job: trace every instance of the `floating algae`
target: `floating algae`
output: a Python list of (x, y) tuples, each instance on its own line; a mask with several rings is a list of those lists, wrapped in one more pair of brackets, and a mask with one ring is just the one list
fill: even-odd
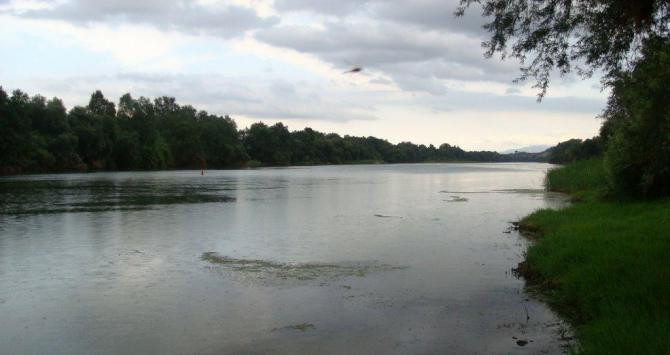
[(443, 201), (450, 202), (465, 202), (469, 200), (466, 198), (454, 195), (450, 196), (450, 199)]
[(518, 189), (496, 189), (492, 190), (470, 191), (461, 191), (443, 190), (438, 192), (441, 193), (464, 194), (503, 194), (508, 193), (515, 194), (513, 193), (528, 194), (540, 194), (548, 192), (543, 189), (526, 189), (520, 188)]
[(0, 214), (13, 215), (29, 215), (63, 213), (90, 212), (121, 211), (133, 211), (150, 209), (154, 206), (184, 204), (234, 202), (235, 198), (223, 195), (199, 194), (181, 194), (175, 195), (157, 194), (153, 195), (147, 194), (134, 196), (122, 195), (118, 197), (94, 201), (72, 202), (60, 202), (50, 203), (51, 207), (44, 207), (34, 204), (34, 208), (27, 207), (13, 208), (13, 206), (0, 207)]
[(313, 324), (309, 323), (302, 323), (300, 324), (292, 325), (284, 327), (272, 329), (272, 332), (284, 330), (297, 330), (301, 332), (305, 332), (309, 330), (314, 330), (315, 326)]
[(235, 202), (235, 197), (225, 192), (234, 190), (229, 181), (221, 181), (212, 185), (200, 184), (165, 183), (158, 181), (114, 180), (81, 180), (64, 178), (59, 180), (0, 180), (0, 215), (32, 215), (87, 212), (128, 211), (145, 210), (167, 205)]
[(235, 201), (235, 198), (221, 195), (195, 194), (181, 194), (179, 195), (147, 195), (131, 196), (121, 199), (117, 199), (102, 201), (88, 202), (70, 203), (69, 206), (84, 207), (113, 206), (142, 206), (161, 205), (184, 204), (204, 203), (223, 202), (230, 202)]
[(493, 192), (498, 193), (511, 193), (530, 194), (543, 194), (547, 192), (546, 190), (542, 189), (524, 189), (521, 188), (517, 189), (499, 189), (493, 190)]
[(214, 252), (206, 252), (202, 254), (201, 259), (212, 264), (223, 266), (232, 271), (251, 275), (252, 274), (260, 278), (264, 278), (268, 277), (286, 280), (305, 280), (328, 279), (335, 279), (354, 276), (359, 277), (364, 277), (369, 273), (404, 269), (407, 267), (382, 264), (374, 262), (344, 263), (333, 264), (325, 263), (283, 263), (264, 260), (250, 259), (239, 259), (220, 255)]
[(0, 213), (0, 215), (4, 214), (11, 215), (30, 215), (49, 214), (68, 213), (91, 212), (125, 211), (137, 211), (151, 209), (147, 207), (137, 206), (130, 206), (128, 207), (84, 207), (62, 208), (40, 208), (21, 210), (16, 210)]

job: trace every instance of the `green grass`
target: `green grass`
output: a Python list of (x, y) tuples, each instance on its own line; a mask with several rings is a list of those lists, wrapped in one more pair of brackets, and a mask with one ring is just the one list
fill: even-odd
[(549, 189), (554, 191), (569, 192), (601, 191), (605, 188), (606, 176), (602, 159), (598, 158), (596, 159), (582, 160), (571, 164), (550, 170), (547, 174), (546, 179), (546, 184)]
[(539, 210), (521, 221), (521, 229), (533, 231), (537, 239), (527, 252), (526, 259), (519, 267), (519, 272), (526, 277), (530, 285), (543, 293), (554, 308), (573, 323), (580, 345), (579, 352), (586, 354), (670, 354), (670, 200), (644, 201), (625, 201), (597, 198), (593, 191), (600, 190), (604, 183), (596, 184), (597, 169), (580, 170), (579, 167), (592, 168), (596, 161), (588, 161), (551, 171), (547, 180), (551, 187), (583, 187), (582, 191), (566, 189), (572, 192), (587, 193), (588, 199), (561, 210)]

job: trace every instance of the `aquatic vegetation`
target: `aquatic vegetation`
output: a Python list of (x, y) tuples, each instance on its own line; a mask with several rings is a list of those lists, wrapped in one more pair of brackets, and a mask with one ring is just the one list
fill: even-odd
[(407, 267), (382, 264), (374, 262), (344, 263), (333, 264), (329, 263), (284, 263), (265, 260), (251, 259), (239, 259), (220, 255), (214, 252), (206, 252), (201, 255), (201, 260), (206, 261), (212, 264), (223, 266), (232, 271), (250, 274), (257, 274), (261, 277), (272, 277), (278, 279), (306, 280), (327, 279), (336, 279), (346, 277), (364, 277), (369, 273), (404, 269)]
[(450, 202), (464, 202), (468, 201), (468, 198), (466, 198), (462, 197), (454, 195), (449, 197), (451, 198), (443, 201)]
[(121, 199), (91, 202), (71, 203), (70, 206), (83, 207), (114, 206), (141, 206), (162, 205), (183, 204), (202, 203), (225, 202), (234, 202), (236, 198), (220, 195), (190, 194), (181, 194), (179, 195), (149, 195), (131, 196)]
[(472, 191), (458, 191), (442, 190), (438, 193), (453, 194), (486, 194), (509, 193), (522, 193), (531, 194), (544, 193), (547, 191), (543, 189), (524, 189), (521, 188), (517, 189), (496, 189), (492, 190)]
[(144, 182), (138, 183), (131, 182), (120, 184), (115, 184), (108, 181), (83, 181), (73, 182), (65, 180), (30, 181), (32, 180), (16, 181), (7, 180), (0, 183), (0, 215), (30, 215), (87, 212), (126, 211), (148, 210), (155, 206), (185, 204), (214, 203), (223, 203), (237, 201), (234, 197), (225, 195), (218, 192), (229, 190), (228, 186), (206, 186), (202, 185), (188, 186), (182, 186), (175, 184), (164, 185)]
[(546, 184), (549, 189), (553, 191), (569, 192), (573, 193), (589, 191), (596, 192), (601, 192), (606, 189), (606, 174), (602, 159), (594, 159), (578, 161), (560, 168), (550, 170), (547, 174), (546, 179)]
[(302, 324), (290, 325), (285, 327), (277, 328), (272, 329), (273, 333), (274, 331), (287, 330), (297, 330), (301, 332), (305, 332), (309, 330), (313, 330), (316, 328), (313, 324), (309, 323), (300, 323)]
[(94, 207), (86, 208), (88, 207), (76, 208), (41, 208), (21, 210), (7, 211), (0, 211), (0, 215), (31, 215), (48, 214), (69, 213), (92, 212), (122, 211), (137, 211), (150, 209), (147, 207), (137, 207), (129, 206), (127, 207)]
[(498, 193), (514, 193), (531, 194), (546, 193), (546, 189), (524, 189), (518, 188), (520, 189), (500, 189), (492, 190), (493, 192)]

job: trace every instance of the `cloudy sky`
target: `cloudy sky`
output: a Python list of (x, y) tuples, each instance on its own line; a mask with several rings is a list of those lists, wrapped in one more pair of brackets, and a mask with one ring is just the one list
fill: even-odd
[[(485, 21), (474, 8), (462, 18), (452, 16), (458, 0), (178, 0), (0, 0), (0, 84), (7, 92), (18, 88), (29, 93), (61, 97), (68, 107), (87, 103), (90, 93), (97, 88), (114, 101), (128, 91), (135, 97), (175, 96), (181, 104), (190, 104), (214, 113), (231, 115), (241, 128), (259, 120), (270, 124), (281, 120), (292, 129), (311, 127), (318, 130), (353, 135), (372, 135), (395, 142), (406, 141), (437, 145), (446, 142), (468, 149), (501, 150), (535, 144), (553, 144), (572, 137), (584, 138), (596, 135), (600, 122), (595, 116), (604, 108), (607, 92), (601, 92), (598, 78), (584, 81), (574, 77), (555, 78), (543, 103), (536, 103), (536, 89), (511, 83), (518, 75), (518, 62), (496, 58), (485, 59), (480, 44), (487, 34), (480, 27)], [(343, 74), (346, 69), (364, 67), (360, 74)]]

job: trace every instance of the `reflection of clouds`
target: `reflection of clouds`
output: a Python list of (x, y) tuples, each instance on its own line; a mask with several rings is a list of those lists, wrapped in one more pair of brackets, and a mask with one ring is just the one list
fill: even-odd
[(148, 252), (140, 251), (136, 249), (126, 251), (122, 251), (117, 259), (114, 260), (114, 265), (109, 267), (114, 272), (115, 276), (113, 279), (116, 287), (120, 287), (121, 290), (135, 290), (139, 287), (150, 288), (155, 286), (161, 281), (159, 275), (164, 271), (166, 262), (164, 258), (156, 255), (152, 255)]
[[(61, 178), (90, 188), (70, 191), (89, 200), (107, 194), (100, 181), (109, 181), (130, 191), (224, 191), (237, 199), (235, 203), (207, 204), (179, 204), (146, 211), (63, 214), (7, 220), (0, 234), (0, 284), (0, 307), (9, 307), (0, 326), (0, 341), (28, 352), (158, 352), (209, 353), (241, 351), (312, 353), (327, 349), (340, 354), (357, 347), (385, 353), (462, 352), (513, 352), (521, 324), (534, 349), (554, 348), (553, 330), (544, 326), (554, 318), (544, 306), (517, 292), (524, 283), (505, 273), (519, 260), (525, 242), (515, 234), (501, 234), (508, 220), (548, 205), (541, 188), (547, 164), (420, 164), (402, 165), (316, 167), (222, 171), (208, 171), (203, 178), (194, 171), (21, 176), (0, 180), (0, 185), (12, 180), (43, 182)], [(272, 281), (235, 279), (243, 272), (250, 279), (258, 277), (252, 272), (214, 269), (199, 258), (208, 249), (235, 256), (237, 264), (249, 259), (315, 261), (319, 265), (350, 266), (337, 260), (370, 260), (369, 265), (411, 265), (405, 269), (332, 279), (328, 274), (308, 280), (286, 279)], [(467, 195), (471, 199), (465, 204), (444, 204), (440, 191), (497, 191), (493, 193)], [(271, 332), (275, 329), (305, 323), (315, 325), (309, 332)], [(405, 218), (395, 220), (375, 218), (370, 212), (385, 210)], [(276, 263), (280, 269), (304, 264)], [(532, 321), (526, 324), (524, 306), (528, 308)], [(424, 223), (438, 216), (440, 223)]]

